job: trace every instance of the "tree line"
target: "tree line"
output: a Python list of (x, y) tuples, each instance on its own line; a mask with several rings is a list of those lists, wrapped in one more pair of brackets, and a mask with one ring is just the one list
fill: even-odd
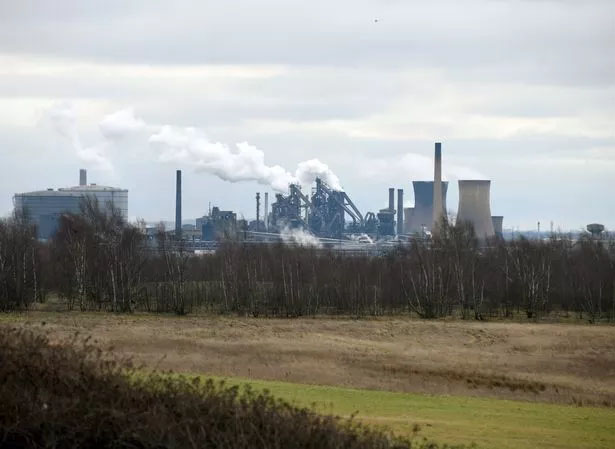
[(555, 235), (545, 241), (524, 239), (479, 241), (468, 223), (450, 225), (443, 220), (438, 235), (429, 241), (416, 240), (379, 256), (361, 255), (348, 256), (334, 251), (282, 245), (248, 245), (229, 241), (212, 254), (196, 255), (185, 250), (182, 243), (161, 227), (151, 242), (137, 225), (126, 223), (118, 211), (102, 210), (95, 201), (84, 201), (81, 214), (61, 216), (56, 236), (49, 242), (37, 242), (35, 229), (23, 216), (0, 220), (0, 310), (20, 310), (54, 296), (63, 300), (68, 309), (126, 312), (141, 311), (182, 314), (193, 313), (229, 313), (253, 316), (288, 317), (327, 315), (371, 316), (409, 314), (428, 319), (453, 316), (478, 320), (520, 317), (538, 319), (554, 312), (574, 314), (591, 322), (615, 320), (615, 239), (609, 237), (598, 240), (583, 236), (576, 240)]

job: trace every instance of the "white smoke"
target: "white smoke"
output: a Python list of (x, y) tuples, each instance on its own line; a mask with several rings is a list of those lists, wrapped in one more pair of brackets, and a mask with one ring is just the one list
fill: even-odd
[(342, 190), (342, 188), (338, 177), (332, 172), (328, 166), (317, 159), (311, 159), (299, 163), (295, 173), (295, 177), (301, 185), (308, 186), (314, 183), (316, 178), (318, 177), (325, 181), (333, 190)]
[(107, 115), (99, 124), (99, 129), (104, 137), (109, 140), (121, 140), (129, 135), (140, 131), (146, 128), (146, 123), (141, 119), (136, 117), (132, 108), (126, 108)]
[(287, 244), (292, 244), (296, 245), (309, 247), (322, 248), (322, 244), (318, 238), (300, 228), (293, 228), (285, 227), (281, 230), (280, 234), (283, 242)]
[(72, 147), (76, 155), (80, 160), (97, 169), (108, 171), (113, 171), (113, 165), (108, 157), (106, 153), (106, 147), (105, 143), (83, 148), (77, 126), (76, 114), (73, 105), (65, 102), (55, 104), (48, 110), (46, 115), (56, 132), (70, 141)]
[(280, 192), (286, 192), (290, 183), (296, 183), (306, 186), (312, 185), (316, 177), (320, 177), (334, 189), (341, 189), (339, 178), (330, 170), (328, 166), (317, 159), (313, 159), (299, 163), (294, 175), (279, 165), (266, 165), (264, 152), (247, 142), (240, 142), (232, 147), (220, 142), (212, 142), (201, 130), (191, 127), (185, 128), (165, 125), (156, 133), (150, 136), (149, 143), (160, 151), (158, 158), (161, 162), (173, 162), (191, 165), (197, 170), (209, 173), (229, 182), (254, 181), (260, 184), (271, 186), (273, 190)]
[(374, 243), (373, 239), (367, 234), (363, 233), (361, 234), (354, 234), (350, 235), (350, 240), (354, 241), (355, 242), (368, 244), (372, 244)]
[(261, 184), (270, 185), (274, 190), (282, 192), (287, 190), (290, 183), (294, 182), (294, 176), (278, 165), (269, 166), (265, 164), (265, 157), (264, 152), (246, 142), (237, 143), (234, 148), (222, 143), (210, 141), (203, 132), (195, 128), (182, 128), (165, 125), (157, 133), (152, 135), (149, 139), (150, 144), (160, 150), (159, 161), (164, 162), (176, 162), (191, 165), (198, 171), (210, 173), (226, 181), (232, 182), (247, 181), (255, 181)]
[(136, 116), (133, 108), (122, 109), (105, 116), (99, 123), (99, 129), (105, 141), (96, 146), (88, 148), (82, 148), (77, 130), (74, 110), (69, 104), (61, 104), (51, 110), (49, 115), (56, 130), (72, 142), (78, 156), (84, 161), (103, 169), (111, 170), (112, 166), (106, 154), (106, 148), (113, 142), (119, 143), (130, 136), (138, 136), (153, 132), (148, 139), (148, 143), (159, 153), (155, 156), (159, 162), (173, 162), (192, 166), (195, 170), (212, 174), (223, 180), (231, 182), (252, 181), (269, 186), (277, 192), (287, 192), (289, 184), (295, 183), (310, 187), (318, 176), (334, 189), (341, 190), (340, 180), (328, 166), (317, 159), (312, 159), (299, 163), (294, 174), (279, 165), (266, 165), (264, 151), (246, 142), (239, 142), (232, 146), (224, 143), (211, 141), (203, 131), (197, 128), (149, 124), (142, 119)]

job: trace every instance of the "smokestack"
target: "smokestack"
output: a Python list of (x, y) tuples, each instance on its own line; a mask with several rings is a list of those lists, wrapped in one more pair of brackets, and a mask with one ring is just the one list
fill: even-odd
[(260, 192), (257, 192), (256, 195), (256, 229), (257, 233), (259, 231), (260, 211)]
[(393, 188), (389, 188), (389, 204), (388, 209), (392, 211), (396, 210), (395, 209), (394, 201), (395, 193), (395, 189)]
[(264, 203), (264, 222), (265, 230), (268, 231), (268, 217), (269, 213), (268, 208), (268, 192), (265, 192)]
[(403, 196), (404, 192), (402, 188), (397, 190), (398, 195), (397, 212), (397, 234), (399, 235), (404, 234), (404, 217)]
[(443, 214), (442, 193), (442, 179), (441, 172), (442, 168), (441, 155), (441, 143), (436, 141), (435, 145), (434, 168), (433, 200), (433, 204), (432, 233), (437, 233)]
[(86, 169), (80, 169), (79, 174), (79, 185), (82, 186), (86, 186), (87, 184), (87, 173)]
[(182, 208), (181, 185), (181, 170), (176, 170), (176, 205), (175, 226), (175, 230), (176, 238), (181, 239), (182, 235), (182, 213), (181, 206)]

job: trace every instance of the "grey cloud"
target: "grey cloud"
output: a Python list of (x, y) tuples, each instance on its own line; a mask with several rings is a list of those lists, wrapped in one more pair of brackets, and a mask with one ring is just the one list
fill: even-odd
[(62, 2), (62, 7), (52, 8), (43, 4), (35, 8), (26, 8), (19, 2), (4, 3), (0, 31), (0, 50), (60, 55), (91, 59), (153, 63), (277, 63), (298, 65), (339, 66), (441, 67), (460, 72), (459, 76), (471, 77), (479, 72), (481, 77), (529, 82), (544, 81), (581, 84), (611, 84), (615, 61), (605, 56), (613, 44), (615, 5), (605, 1), (569, 2), (487, 1), (452, 2), (320, 1), (301, 3), (269, 0), (258, 2), (232, 1), (220, 3), (178, 1), (154, 5), (147, 2), (102, 2), (98, 3)]

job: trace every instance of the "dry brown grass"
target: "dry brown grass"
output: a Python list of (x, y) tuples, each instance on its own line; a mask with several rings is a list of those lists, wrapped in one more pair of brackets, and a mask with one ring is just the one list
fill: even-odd
[(328, 385), (397, 391), (480, 396), (611, 406), (615, 406), (615, 327), (561, 324), (524, 324), (495, 322), (423, 321), (398, 318), (361, 320), (324, 318), (291, 320), (215, 317), (181, 317), (142, 315), (112, 315), (108, 314), (31, 312), (26, 314), (4, 316), (3, 320), (19, 321), (25, 325), (38, 325), (42, 322), (60, 336), (78, 331), (93, 336), (105, 346), (113, 346), (115, 350), (149, 366), (178, 371)]

